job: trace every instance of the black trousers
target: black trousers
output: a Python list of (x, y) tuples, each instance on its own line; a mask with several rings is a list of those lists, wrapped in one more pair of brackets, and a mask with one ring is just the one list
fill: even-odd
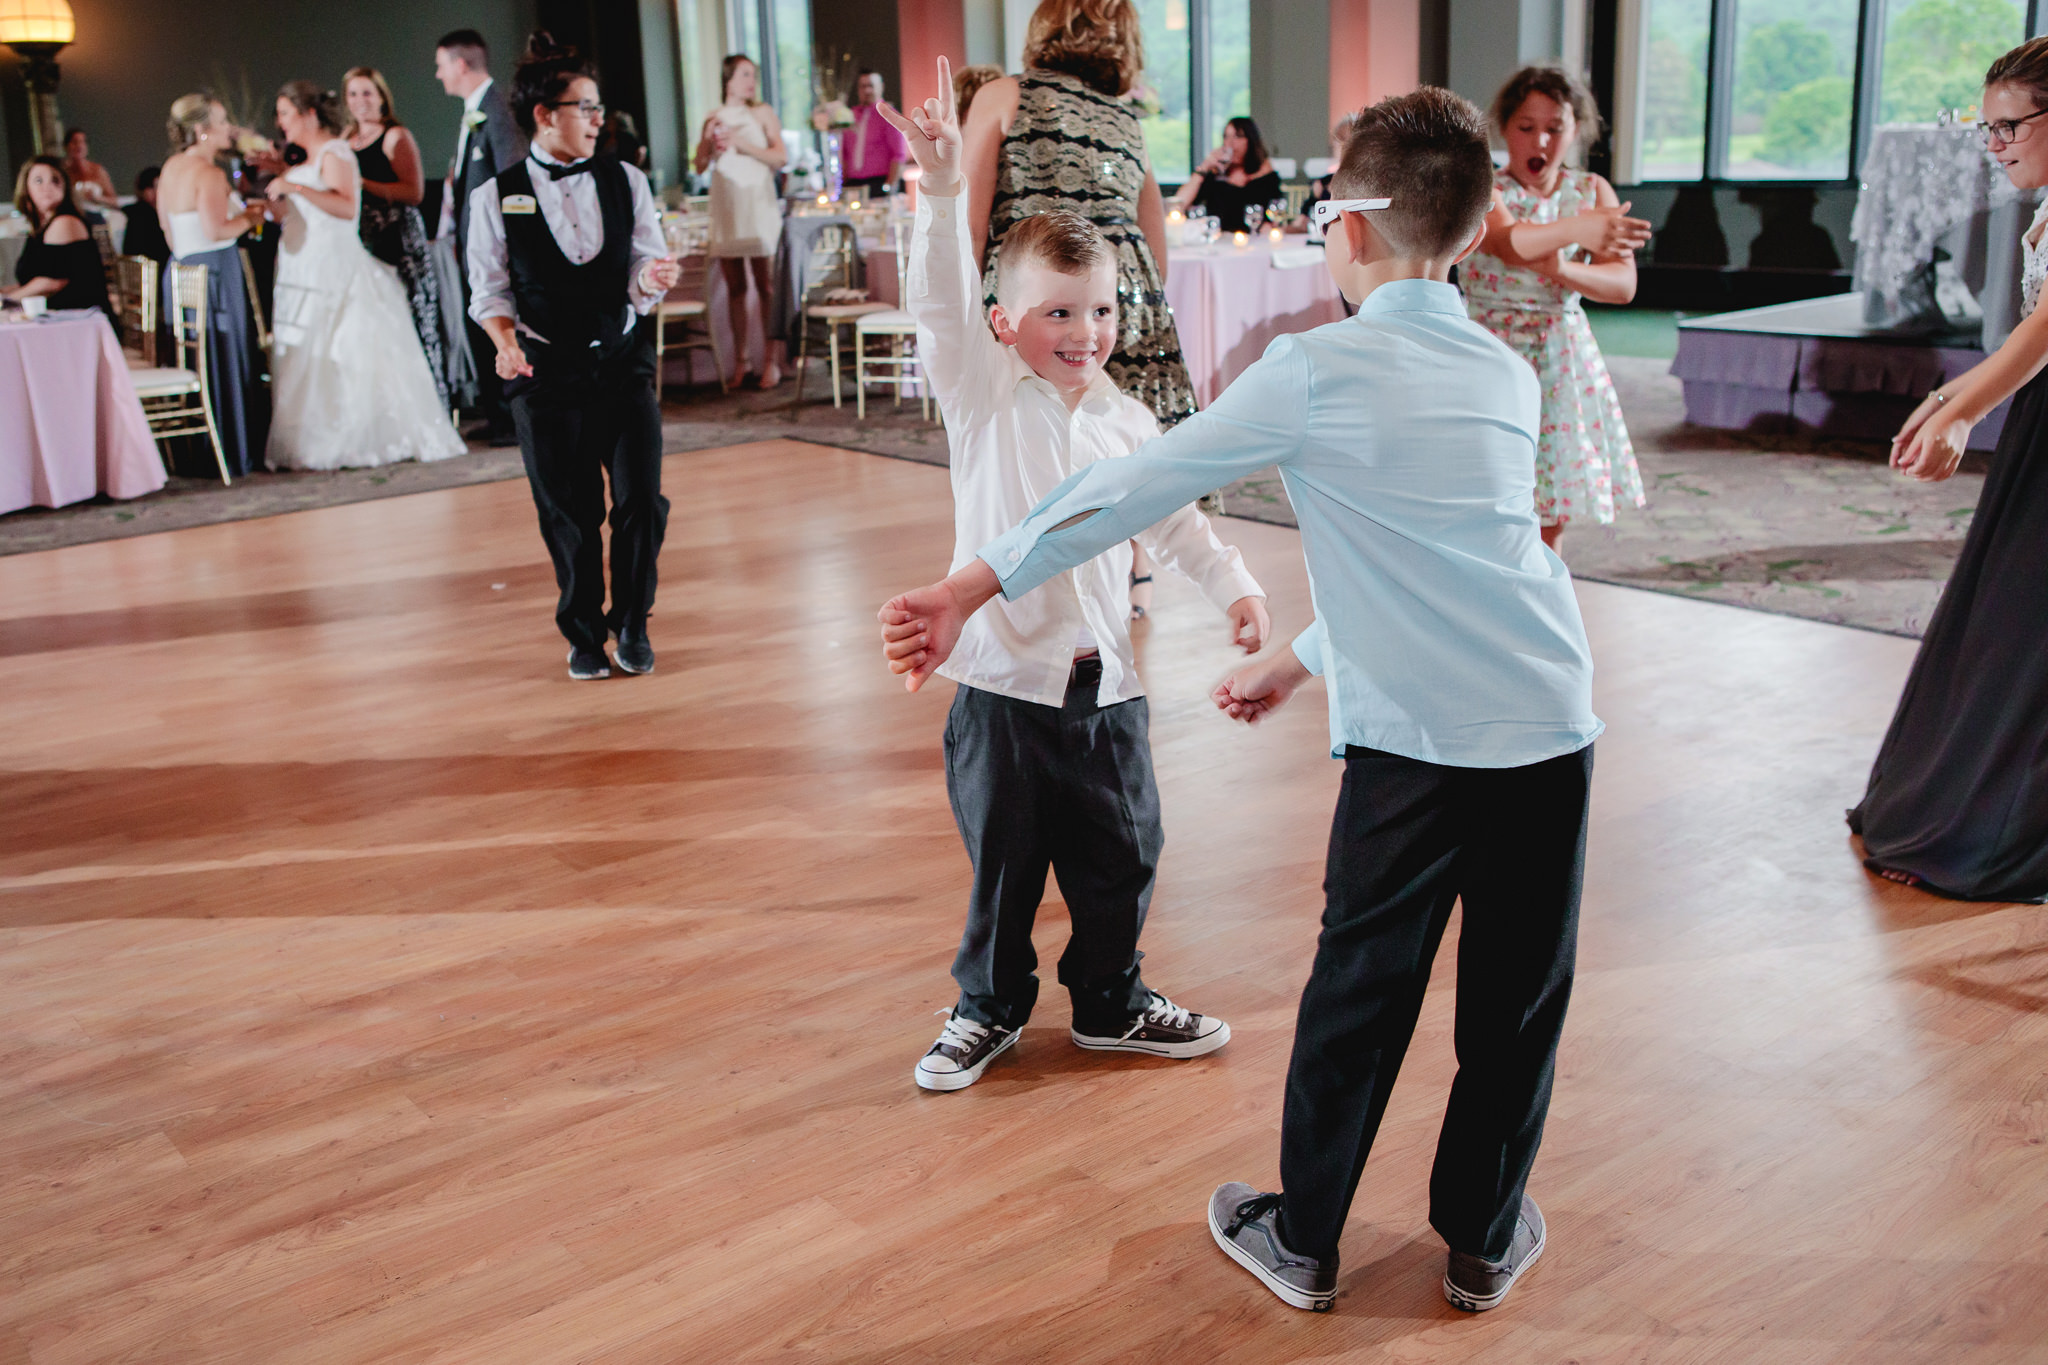
[[(662, 426), (653, 390), (654, 354), (651, 331), (642, 326), (602, 357), (559, 359), (535, 342), (527, 350), (536, 376), (509, 384), (511, 410), (540, 524), (561, 590), (555, 619), (564, 637), (577, 647), (602, 650), (609, 629), (643, 631), (655, 598), (658, 555), (664, 538), (669, 502), (660, 492)], [(607, 614), (602, 540), (607, 476), (611, 487), (611, 609)]]
[(1143, 697), (1098, 709), (1099, 659), (1077, 665), (1061, 708), (1016, 700), (966, 685), (958, 688), (944, 736), (949, 796), (974, 871), (965, 933), (951, 971), (960, 989), (957, 1013), (985, 1024), (1016, 1030), (1030, 1017), (1039, 990), (1031, 931), (1050, 867), (1068, 905), (1072, 934), (1058, 965), (1058, 979), (1071, 993), (1075, 1026), (1085, 1032), (1121, 1032), (1150, 996), (1139, 975), (1137, 943), (1147, 912), (1163, 837), (1148, 738), (1149, 709)]
[(1349, 748), (1328, 854), (1323, 925), (1311, 977), (1303, 994), (1287, 1083), (1282, 1135), (1283, 1236), (1292, 1250), (1334, 1260), (1348, 1210), (1418, 1017), (1432, 964), (1454, 902), (1462, 899), (1463, 919), (1458, 951), (1455, 1044), (1458, 1061), (1431, 1176), (1431, 1222), (1451, 1248), (1493, 1259), (1506, 1255), (1547, 1113), (1557, 1049), (1573, 977), (1593, 749), (1510, 770), (1453, 768), (1357, 747)]

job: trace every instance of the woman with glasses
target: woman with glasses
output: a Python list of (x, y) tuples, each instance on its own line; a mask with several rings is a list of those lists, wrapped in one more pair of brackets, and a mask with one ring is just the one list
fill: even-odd
[[(647, 630), (669, 503), (661, 494), (661, 422), (654, 389), (656, 357), (652, 328), (639, 325), (678, 280), (648, 180), (639, 168), (597, 153), (605, 118), (593, 69), (540, 31), (512, 77), (513, 116), (531, 140), (529, 155), (477, 189), (468, 244), (472, 318), (489, 334), (516, 428), (533, 498), (558, 582), (557, 626), (570, 645), (568, 669), (571, 679), (604, 679), (613, 668), (644, 675), (655, 667)], [(610, 612), (606, 610), (605, 541), (607, 481), (610, 489)], [(612, 633), (619, 639), (613, 659), (604, 650)]]
[(276, 99), (276, 118), (284, 137), (307, 153), (304, 161), (270, 183), (267, 191), (272, 212), (282, 226), (274, 295), (273, 412), (265, 459), (272, 469), (333, 469), (445, 458), (465, 452), (414, 329), (410, 304), (397, 277), (368, 254), (357, 233), (362, 184), (357, 160), (342, 133), (350, 126), (340, 95), (302, 79), (285, 85)]
[[(2048, 314), (2038, 307), (2048, 269), (2048, 203), (2023, 236), (2023, 318), (1995, 354), (1928, 394), (1893, 440), (1891, 463), (1911, 478), (1936, 482), (1955, 473), (1973, 425), (2008, 397), (2013, 398), (1969, 532), (1932, 618), (1861, 802), (1847, 818), (1863, 838), (1867, 868), (1891, 880), (1962, 900), (2048, 901), (2048, 655), (2040, 641), (2048, 613), (2048, 362)], [(1982, 112), (1987, 148), (2019, 189), (2048, 186), (2048, 38), (2037, 37), (1997, 59), (1986, 73)]]
[(780, 371), (764, 329), (772, 308), (773, 264), (783, 226), (775, 173), (788, 161), (776, 111), (757, 98), (758, 72), (755, 63), (744, 54), (730, 54), (722, 64), (723, 104), (704, 123), (692, 165), (701, 174), (709, 170), (712, 230), (709, 254), (720, 261), (727, 287), (734, 351), (732, 383), (741, 387), (756, 387), (754, 376), (746, 370), (748, 278), (752, 276), (764, 325), (759, 388), (774, 388), (780, 381)]

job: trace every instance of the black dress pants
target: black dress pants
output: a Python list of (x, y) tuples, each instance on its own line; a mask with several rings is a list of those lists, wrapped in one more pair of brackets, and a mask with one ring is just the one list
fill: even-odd
[(1454, 902), (1463, 901), (1462, 931), (1458, 946), (1455, 1045), (1458, 1062), (1431, 1175), (1431, 1223), (1452, 1249), (1498, 1260), (1507, 1253), (1547, 1113), (1556, 1054), (1573, 977), (1593, 749), (1514, 769), (1444, 767), (1369, 749), (1350, 747), (1332, 830), (1325, 885), (1326, 905), (1314, 966), (1301, 1002), (1287, 1084), (1282, 1136), (1283, 1238), (1298, 1253), (1333, 1261), (1350, 1205), (1420, 1010), (1431, 967)]
[[(511, 411), (539, 520), (561, 590), (555, 619), (564, 637), (581, 649), (602, 650), (609, 629), (643, 631), (655, 597), (658, 558), (670, 503), (661, 493), (661, 424), (653, 390), (654, 356), (651, 332), (642, 326), (602, 357), (560, 359), (536, 342), (527, 350), (536, 375), (509, 385)], [(611, 610), (606, 612), (603, 543), (607, 477), (611, 492)]]
[(973, 884), (965, 932), (951, 973), (961, 989), (956, 1013), (988, 1025), (1018, 1030), (1029, 1018), (1039, 990), (1031, 931), (1050, 867), (1070, 910), (1071, 938), (1058, 963), (1058, 978), (1071, 992), (1074, 1025), (1085, 1033), (1121, 1033), (1150, 995), (1139, 976), (1137, 943), (1147, 913), (1163, 836), (1148, 738), (1149, 710), (1144, 697), (1098, 708), (1099, 659), (1076, 665), (1061, 709), (962, 685), (956, 693), (945, 734), (948, 789), (957, 824), (973, 865)]

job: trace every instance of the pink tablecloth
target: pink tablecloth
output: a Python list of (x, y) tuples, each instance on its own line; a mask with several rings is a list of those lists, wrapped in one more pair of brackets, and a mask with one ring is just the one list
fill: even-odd
[(0, 514), (31, 506), (59, 507), (104, 493), (124, 500), (156, 491), (165, 486), (166, 473), (131, 381), (116, 335), (104, 314), (96, 311), (47, 316), (38, 322), (0, 324)]
[(1323, 265), (1297, 235), (1288, 239), (1277, 260), (1305, 262), (1286, 266), (1276, 264), (1276, 252), (1262, 239), (1242, 250), (1227, 244), (1170, 249), (1165, 293), (1175, 316), (1182, 349), (1200, 405), (1206, 407), (1280, 335), (1305, 331), (1345, 317), (1339, 293)]

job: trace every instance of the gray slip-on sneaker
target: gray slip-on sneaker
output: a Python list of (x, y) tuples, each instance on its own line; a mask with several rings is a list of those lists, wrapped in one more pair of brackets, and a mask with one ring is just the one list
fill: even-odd
[(1281, 1194), (1263, 1193), (1240, 1181), (1219, 1185), (1208, 1205), (1208, 1221), (1213, 1238), (1223, 1251), (1250, 1272), (1283, 1301), (1296, 1308), (1320, 1312), (1331, 1309), (1336, 1295), (1336, 1261), (1323, 1262), (1291, 1252), (1280, 1239), (1278, 1222)]
[(1536, 1261), (1545, 1248), (1547, 1232), (1543, 1217), (1535, 1201), (1525, 1194), (1508, 1253), (1501, 1261), (1489, 1261), (1479, 1256), (1451, 1250), (1442, 1288), (1447, 1301), (1463, 1311), (1485, 1312), (1499, 1305), (1522, 1274)]

